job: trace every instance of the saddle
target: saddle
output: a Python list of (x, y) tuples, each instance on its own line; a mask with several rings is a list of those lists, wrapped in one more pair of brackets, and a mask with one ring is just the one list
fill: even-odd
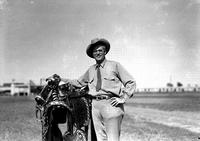
[[(40, 120), (42, 125), (42, 141), (75, 141), (73, 140), (80, 141), (86, 141), (87, 139), (88, 126), (90, 118), (91, 113), (90, 112), (91, 105), (90, 104), (90, 99), (86, 96), (87, 94), (87, 88), (81, 88), (83, 89), (73, 87), (72, 85), (67, 84), (59, 85), (60, 80), (58, 76), (56, 75), (55, 75), (51, 78), (49, 78), (45, 81), (47, 81), (47, 85), (43, 88), (39, 95), (38, 94), (35, 98), (36, 104), (36, 118)], [(66, 130), (63, 135), (59, 128), (58, 124), (66, 124), (67, 125)]]

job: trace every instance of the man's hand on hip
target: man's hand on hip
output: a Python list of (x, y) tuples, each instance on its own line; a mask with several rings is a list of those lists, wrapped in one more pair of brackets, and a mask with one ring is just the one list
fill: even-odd
[(112, 106), (116, 106), (115, 107), (120, 104), (124, 104), (125, 103), (125, 99), (124, 98), (112, 97), (113, 98), (109, 99)]

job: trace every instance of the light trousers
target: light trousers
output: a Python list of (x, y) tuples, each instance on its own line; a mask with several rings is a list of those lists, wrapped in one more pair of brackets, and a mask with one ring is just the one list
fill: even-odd
[(102, 100), (98, 101), (94, 100), (92, 102), (92, 115), (94, 126), (95, 131), (96, 133), (97, 141), (119, 141), (120, 139), (120, 137), (121, 125), (124, 113), (124, 108), (122, 104), (116, 107), (114, 107), (110, 104), (109, 100)]

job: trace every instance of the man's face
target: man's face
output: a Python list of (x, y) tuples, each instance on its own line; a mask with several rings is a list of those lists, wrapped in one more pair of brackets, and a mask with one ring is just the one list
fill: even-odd
[(105, 58), (106, 53), (105, 48), (105, 46), (101, 45), (97, 46), (96, 46), (93, 51), (93, 55), (94, 59), (98, 62), (102, 62)]

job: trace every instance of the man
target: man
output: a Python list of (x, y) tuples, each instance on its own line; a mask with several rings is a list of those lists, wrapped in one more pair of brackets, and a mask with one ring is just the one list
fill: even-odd
[[(64, 82), (69, 83), (77, 87), (80, 87), (88, 85), (89, 89), (89, 94), (93, 97), (92, 102), (92, 117), (97, 138), (98, 141), (105, 141), (103, 140), (112, 141), (120, 141), (120, 135), (121, 125), (124, 113), (124, 107), (123, 105), (126, 101), (129, 98), (133, 95), (136, 85), (135, 81), (132, 77), (118, 62), (107, 60), (105, 56), (109, 52), (110, 48), (110, 43), (105, 39), (99, 39), (97, 38), (92, 40), (90, 45), (87, 47), (86, 52), (89, 57), (95, 59), (96, 63), (89, 68), (80, 78), (76, 80), (72, 80), (66, 79), (61, 78)], [(123, 90), (122, 88), (123, 85)]]

